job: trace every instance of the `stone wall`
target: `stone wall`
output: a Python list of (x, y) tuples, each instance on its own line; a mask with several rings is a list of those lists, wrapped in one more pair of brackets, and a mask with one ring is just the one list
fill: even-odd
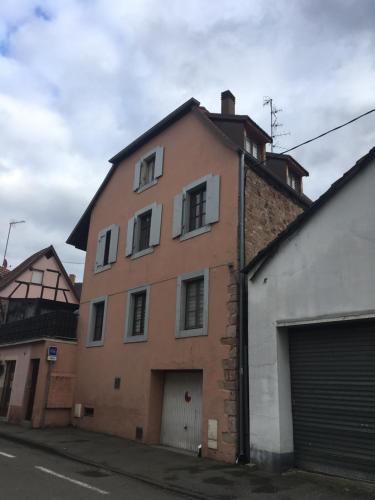
[(237, 418), (238, 384), (238, 359), (237, 355), (238, 351), (238, 272), (232, 268), (230, 275), (230, 282), (228, 286), (228, 295), (227, 308), (228, 316), (225, 337), (221, 338), (221, 343), (228, 346), (228, 357), (222, 360), (224, 379), (222, 383), (222, 388), (224, 391), (224, 411), (226, 422), (222, 434), (222, 440), (228, 447), (232, 449), (232, 457), (228, 461), (234, 461), (236, 453), (237, 433)]
[[(252, 171), (248, 169), (247, 173), (245, 197), (246, 201), (245, 214), (245, 227), (246, 263), (253, 257), (282, 231), (304, 209), (286, 195), (277, 190)], [(223, 379), (220, 383), (220, 387), (224, 390), (224, 411), (226, 420), (222, 434), (222, 442), (227, 448), (227, 460), (232, 461), (235, 457), (238, 434), (238, 356), (238, 329), (239, 325), (238, 306), (239, 302), (238, 270), (233, 267), (231, 271), (231, 278), (228, 287), (227, 311), (228, 317), (225, 337), (221, 338), (221, 343), (228, 346), (228, 357), (222, 361), (223, 367)], [(233, 457), (229, 456), (229, 450), (233, 452)]]
[(245, 214), (245, 237), (246, 263), (250, 261), (253, 257), (271, 241), (291, 222), (303, 211), (303, 208), (295, 201), (272, 186), (251, 170), (248, 169), (246, 175), (246, 182), (245, 197), (246, 201)]

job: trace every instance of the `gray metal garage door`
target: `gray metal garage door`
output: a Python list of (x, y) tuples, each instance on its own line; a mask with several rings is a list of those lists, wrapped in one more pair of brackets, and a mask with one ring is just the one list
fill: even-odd
[(290, 356), (295, 463), (302, 468), (361, 478), (375, 479), (375, 325), (371, 323), (357, 323), (349, 325), (302, 328), (290, 331)]
[(202, 403), (202, 372), (166, 372), (165, 376), (162, 420), (161, 439), (162, 444), (174, 447), (197, 452), (201, 441)]

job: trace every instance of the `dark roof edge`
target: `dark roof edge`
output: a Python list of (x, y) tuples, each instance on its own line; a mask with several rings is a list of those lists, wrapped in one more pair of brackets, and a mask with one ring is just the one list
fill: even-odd
[(282, 160), (285, 159), (290, 162), (295, 166), (302, 171), (304, 176), (309, 176), (309, 172), (293, 157), (292, 156), (287, 154), (277, 153), (267, 152), (266, 155), (267, 158), (273, 158)]
[(91, 212), (97, 200), (111, 178), (119, 162), (132, 153), (146, 142), (169, 126), (172, 123), (186, 114), (192, 109), (199, 106), (201, 104), (194, 98), (190, 98), (190, 99), (177, 108), (118, 153), (109, 160), (112, 165), (106, 176), (91, 200), (89, 204), (75, 226), (73, 230), (67, 239), (66, 243), (74, 246), (79, 249), (86, 251), (87, 239), (85, 244), (82, 238), (79, 237), (78, 232), (82, 226), (86, 226), (86, 230), (88, 234)]
[(355, 165), (342, 175), (338, 180), (334, 182), (328, 190), (324, 193), (312, 204), (310, 208), (303, 212), (292, 222), (273, 240), (254, 257), (240, 272), (247, 273), (254, 268), (258, 263), (259, 265), (256, 270), (256, 274), (277, 251), (280, 246), (283, 242), (312, 218), (316, 212), (328, 202), (337, 193), (355, 176), (367, 166), (375, 159), (375, 146), (365, 155), (358, 160)]
[(122, 160), (137, 149), (146, 142), (154, 136), (159, 133), (163, 130), (173, 122), (188, 112), (194, 107), (200, 106), (200, 102), (194, 98), (190, 98), (190, 99), (177, 108), (156, 124), (149, 129), (144, 133), (123, 149), (109, 160), (110, 163), (117, 163)]
[(247, 115), (234, 115), (228, 114), (214, 113), (208, 112), (208, 116), (212, 119), (214, 120), (219, 119), (225, 121), (238, 121), (249, 122), (251, 126), (252, 126), (262, 135), (263, 135), (267, 142), (271, 143), (272, 139), (267, 132), (266, 132), (254, 121)]

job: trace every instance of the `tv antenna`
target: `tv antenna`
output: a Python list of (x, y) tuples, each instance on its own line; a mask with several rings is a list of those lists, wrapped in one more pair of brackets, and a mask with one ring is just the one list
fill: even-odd
[(6, 257), (8, 247), (9, 239), (12, 227), (18, 224), (24, 223), (27, 221), (23, 220), (19, 220), (17, 221), (13, 221), (9, 222), (9, 228), (6, 243), (3, 260), (3, 265), (6, 269), (7, 268), (7, 264)]
[(271, 146), (271, 151), (272, 153), (275, 147), (281, 147), (276, 143), (274, 141), (275, 138), (283, 136), (290, 135), (290, 132), (280, 133), (276, 133), (278, 128), (283, 127), (283, 124), (278, 122), (278, 113), (282, 112), (282, 109), (275, 106), (272, 98), (267, 96), (263, 98), (263, 106), (270, 106), (270, 134), (272, 139)]

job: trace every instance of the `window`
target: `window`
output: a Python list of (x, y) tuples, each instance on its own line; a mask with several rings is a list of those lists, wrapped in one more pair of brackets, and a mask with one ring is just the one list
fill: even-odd
[(177, 282), (176, 322), (176, 336), (181, 337), (198, 336), (207, 335), (208, 331), (208, 302), (209, 280), (209, 272), (207, 268), (196, 272), (186, 274), (178, 277)]
[(300, 181), (297, 175), (288, 168), (287, 169), (287, 184), (293, 189), (297, 191), (299, 191), (300, 187)]
[(133, 307), (132, 330), (132, 336), (144, 335), (145, 325), (145, 318), (146, 296), (146, 291), (142, 291), (133, 295)]
[(188, 230), (192, 231), (201, 227), (205, 226), (206, 204), (206, 182), (204, 184), (193, 190), (188, 193), (189, 216), (188, 225)]
[(200, 179), (185, 187), (181, 193), (175, 196), (174, 203), (173, 226), (172, 235), (173, 239), (179, 236), (183, 240), (193, 237), (211, 230), (211, 225), (219, 220), (220, 190), (220, 176), (209, 175)]
[(95, 304), (94, 303), (93, 309), (94, 307), (93, 316), (94, 314), (93, 323), (93, 335), (92, 340), (95, 342), (101, 341), (102, 337), (103, 326), (104, 314), (104, 302), (99, 302)]
[(163, 165), (164, 147), (158, 146), (139, 159), (135, 166), (135, 171), (133, 189), (136, 192), (141, 192), (149, 187), (153, 186), (157, 181), (157, 179), (163, 175)]
[(142, 162), (141, 166), (140, 175), (140, 186), (141, 188), (149, 184), (154, 180), (155, 160), (155, 155), (152, 155), (152, 156)]
[(126, 318), (125, 338), (125, 342), (138, 342), (147, 340), (148, 320), (150, 286), (144, 286), (135, 289), (129, 290), (128, 295)]
[(151, 226), (152, 212), (151, 210), (143, 214), (138, 217), (139, 225), (139, 234), (138, 241), (136, 241), (136, 251), (141, 251), (149, 248), (150, 244), (150, 232)]
[(200, 278), (189, 281), (187, 281), (185, 285), (186, 289), (185, 298), (185, 330), (197, 329), (203, 327), (203, 313), (204, 291), (204, 278), (200, 276)]
[(36, 284), (41, 284), (43, 283), (44, 271), (38, 270), (33, 270), (32, 272), (31, 283)]
[(153, 251), (153, 247), (159, 245), (160, 241), (161, 222), (162, 212), (162, 205), (154, 203), (138, 211), (128, 222), (128, 226), (126, 242), (126, 256), (134, 258), (137, 258), (152, 252)]
[(112, 263), (116, 262), (117, 257), (117, 253), (119, 230), (119, 225), (113, 224), (99, 232), (97, 244), (97, 249), (95, 265), (95, 272), (100, 272), (110, 268)]
[(104, 341), (104, 337), (106, 317), (107, 299), (106, 297), (101, 297), (91, 301), (90, 305), (89, 320), (89, 326), (88, 339), (87, 346), (96, 346), (103, 345)]
[(247, 136), (245, 136), (245, 150), (257, 159), (259, 159), (259, 148), (257, 143), (256, 143), (251, 139)]

